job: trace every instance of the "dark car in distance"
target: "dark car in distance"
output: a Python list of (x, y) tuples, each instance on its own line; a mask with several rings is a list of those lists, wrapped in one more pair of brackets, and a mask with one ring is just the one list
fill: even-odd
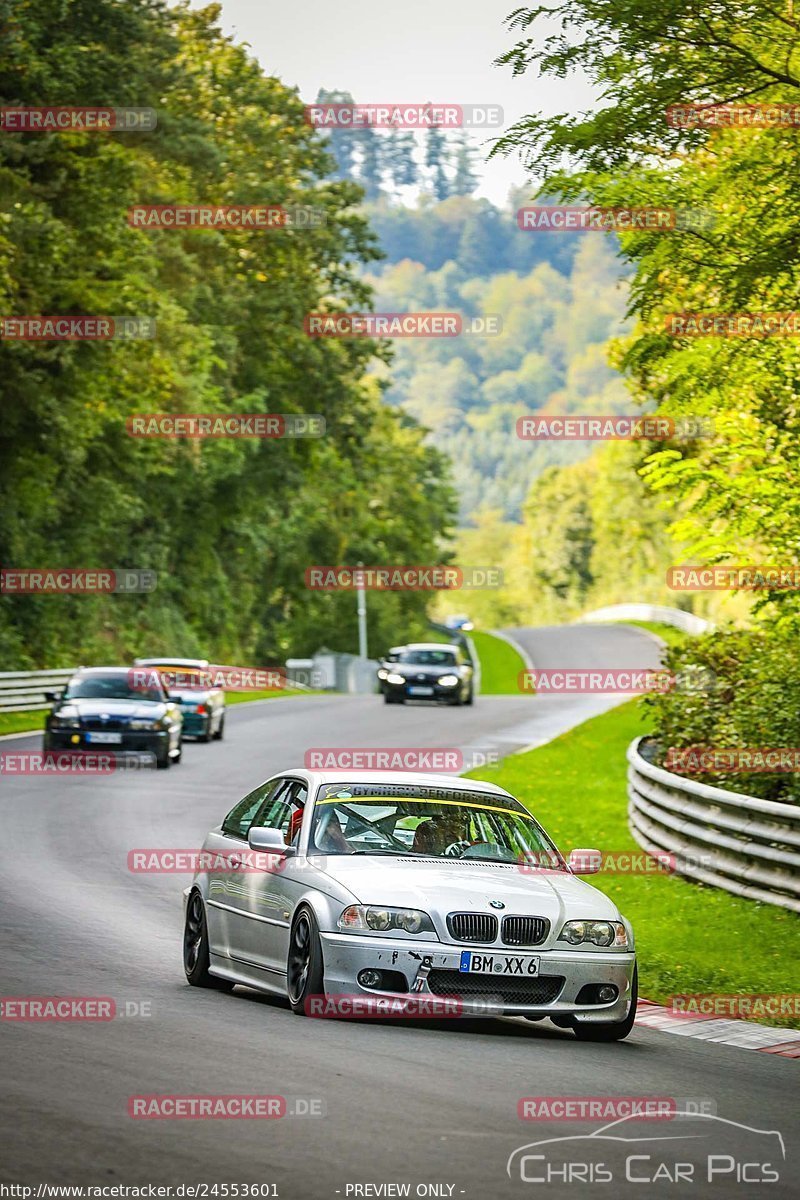
[(71, 677), (62, 693), (47, 692), (47, 699), (54, 703), (46, 718), (43, 749), (83, 751), (103, 749), (119, 752), (147, 753), (154, 756), (157, 768), (166, 768), (181, 761), (183, 723), (180, 707), (173, 702), (157, 677), (144, 685), (135, 681), (133, 670), (125, 667), (81, 668)]
[(381, 694), (385, 694), (386, 690), (385, 681), (393, 663), (397, 662), (401, 653), (405, 647), (401, 646), (394, 646), (389, 649), (379, 662), (379, 666), (377, 672), (378, 687)]
[(168, 658), (136, 658), (135, 667), (154, 671), (160, 676), (172, 699), (181, 706), (184, 736), (196, 738), (203, 743), (223, 739), (226, 707), (224, 689), (215, 684), (208, 660)]
[(474, 667), (459, 646), (439, 643), (414, 643), (401, 648), (397, 661), (389, 665), (384, 683), (384, 699), (387, 704), (403, 703), (407, 700), (427, 700), (456, 705), (474, 703)]

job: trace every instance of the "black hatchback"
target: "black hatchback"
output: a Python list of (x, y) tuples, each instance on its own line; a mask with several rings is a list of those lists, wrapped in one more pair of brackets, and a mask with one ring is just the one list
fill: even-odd
[(180, 761), (182, 752), (182, 718), (180, 707), (172, 701), (157, 677), (149, 678), (145, 686), (137, 682), (133, 669), (114, 667), (110, 668), (82, 668), (70, 679), (62, 693), (47, 693), (47, 699), (53, 701), (53, 706), (46, 719), (43, 749), (83, 751), (103, 749), (115, 752), (136, 752), (153, 754), (157, 767), (164, 768)]
[(426, 700), (457, 705), (474, 703), (474, 667), (459, 646), (436, 643), (417, 643), (402, 647), (395, 662), (387, 665), (387, 673), (383, 682), (385, 703), (403, 703), (407, 700)]

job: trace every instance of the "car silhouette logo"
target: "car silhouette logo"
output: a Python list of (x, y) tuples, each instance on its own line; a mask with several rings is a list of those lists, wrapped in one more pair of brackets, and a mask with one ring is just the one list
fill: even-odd
[(497, 900), (493, 900), (489, 902), (491, 907), (499, 910), (505, 908), (505, 904), (501, 901)]

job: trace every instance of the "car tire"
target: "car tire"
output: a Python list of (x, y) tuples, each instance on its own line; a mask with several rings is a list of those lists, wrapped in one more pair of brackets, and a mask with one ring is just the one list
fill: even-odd
[(211, 975), (209, 971), (209, 945), (205, 910), (200, 893), (195, 889), (188, 899), (184, 926), (183, 955), (184, 970), (188, 982), (191, 986), (209, 988), (222, 991), (232, 991), (234, 983)]
[(291, 928), (289, 950), (287, 961), (287, 990), (292, 1011), (298, 1015), (306, 1015), (306, 1004), (311, 996), (324, 994), (324, 974), (322, 949), (317, 920), (312, 910), (304, 905), (296, 915)]
[(612, 1042), (622, 1040), (628, 1036), (633, 1028), (636, 1016), (638, 997), (638, 967), (635, 966), (631, 989), (631, 999), (628, 1014), (623, 1020), (618, 1022), (598, 1023), (582, 1022), (576, 1018), (573, 1028), (578, 1040), (596, 1042)]
[(402, 704), (404, 701), (402, 697), (397, 697), (393, 696), (388, 693), (384, 693), (384, 704)]
[(215, 740), (223, 740), (224, 734), (225, 717), (223, 713), (217, 732), (213, 735)]
[(466, 698), (464, 702), (466, 705), (470, 706), (474, 704), (474, 690), (471, 684)]
[(173, 758), (172, 762), (176, 765), (180, 764), (182, 760), (182, 738), (180, 742), (179, 741), (177, 752)]
[(208, 744), (212, 739), (212, 718), (209, 716), (208, 724), (203, 734), (200, 735), (198, 739), (201, 743)]

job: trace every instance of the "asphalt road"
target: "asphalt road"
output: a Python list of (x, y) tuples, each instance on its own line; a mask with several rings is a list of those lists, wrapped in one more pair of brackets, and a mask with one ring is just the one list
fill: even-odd
[[(132, 847), (191, 847), (249, 789), (275, 771), (300, 763), (309, 746), (440, 746), (503, 752), (540, 742), (613, 701), (607, 697), (480, 697), (473, 709), (386, 708), (377, 697), (287, 699), (229, 709), (225, 742), (187, 746), (180, 768), (101, 779), (2, 778), (0, 993), (6, 996), (101, 995), (151, 1011), (102, 1023), (0, 1023), (0, 1182), (26, 1185), (275, 1184), (282, 1200), (404, 1194), (354, 1189), (354, 1185), (408, 1184), (440, 1187), (428, 1195), (484, 1198), (531, 1195), (537, 1185), (505, 1174), (510, 1152), (534, 1140), (591, 1132), (598, 1125), (521, 1122), (516, 1106), (522, 1096), (647, 1095), (709, 1101), (726, 1120), (783, 1133), (788, 1159), (776, 1184), (736, 1183), (734, 1173), (705, 1184), (705, 1152), (743, 1146), (755, 1137), (720, 1125), (705, 1138), (681, 1141), (681, 1160), (697, 1168), (693, 1182), (625, 1185), (620, 1146), (574, 1150), (574, 1161), (613, 1163), (614, 1183), (550, 1183), (554, 1195), (796, 1196), (798, 1124), (795, 1062), (639, 1028), (621, 1045), (579, 1044), (567, 1031), (514, 1019), (473, 1022), (312, 1021), (294, 1016), (282, 1002), (239, 988), (232, 996), (188, 988), (183, 978), (180, 953), (182, 876), (129, 874), (126, 855)], [(132, 1120), (126, 1115), (129, 1094), (270, 1094), (321, 1102), (325, 1116), (221, 1121)], [(656, 643), (640, 632), (615, 626), (512, 632), (541, 666), (653, 666), (659, 657)], [(637, 1174), (651, 1177), (664, 1153), (646, 1144)], [(2, 750), (30, 748), (38, 742), (23, 737), (2, 743)]]

